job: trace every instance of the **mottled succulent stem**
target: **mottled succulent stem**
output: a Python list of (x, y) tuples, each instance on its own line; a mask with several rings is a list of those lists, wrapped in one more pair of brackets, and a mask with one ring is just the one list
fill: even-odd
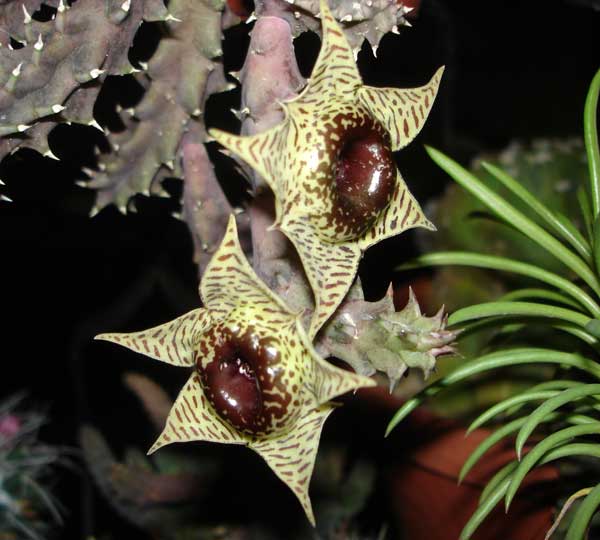
[(212, 255), (218, 246), (225, 232), (228, 218), (233, 211), (231, 206), (220, 186), (205, 147), (199, 138), (195, 137), (193, 133), (189, 133), (184, 136), (182, 144), (182, 150), (184, 177), (183, 198), (183, 216), (188, 225), (191, 232), (194, 244), (194, 259), (197, 264), (201, 275)]
[[(290, 25), (280, 17), (264, 14), (259, 16), (253, 29), (248, 53), (239, 77), (242, 87), (242, 97), (241, 110), (246, 111), (241, 130), (242, 134), (251, 135), (263, 131), (281, 122), (284, 113), (278, 102), (293, 98), (304, 83), (296, 62)], [(308, 290), (304, 297), (310, 299), (308, 287), (298, 266), (288, 262), (286, 258), (290, 252), (290, 243), (281, 232), (268, 229), (274, 220), (274, 196), (265, 186), (263, 180), (254, 172), (251, 177), (256, 194), (249, 211), (253, 253), (253, 266), (262, 279), (273, 289), (279, 289), (277, 275), (282, 275), (286, 283), (302, 281), (302, 286)], [(297, 306), (298, 302), (291, 301), (297, 307), (305, 308), (309, 306)], [(262, 13), (269, 13), (267, 9), (262, 9)]]
[(244, 65), (240, 73), (240, 80), (242, 84), (242, 110), (246, 111), (247, 115), (242, 125), (242, 134), (255, 134), (274, 126), (283, 120), (283, 111), (278, 103), (295, 97), (305, 82), (297, 66), (292, 40), (292, 35), (289, 23), (278, 17), (265, 14), (259, 17), (252, 31), (250, 46)]
[(289, 249), (289, 243), (284, 235), (278, 231), (274, 230), (268, 230), (274, 219), (274, 200), (273, 195), (262, 189), (255, 197), (252, 202), (249, 209), (250, 223), (252, 238), (253, 265), (258, 274), (272, 287), (275, 284), (273, 278), (274, 271), (268, 269), (273, 263), (273, 262), (284, 258)]

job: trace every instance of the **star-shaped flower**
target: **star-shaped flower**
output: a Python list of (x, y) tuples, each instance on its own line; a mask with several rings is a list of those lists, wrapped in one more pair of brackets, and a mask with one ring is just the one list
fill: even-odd
[(426, 218), (396, 168), (392, 154), (412, 141), (423, 125), (432, 106), (442, 74), (442, 67), (425, 87), (413, 89), (376, 88), (363, 85), (353, 57), (352, 49), (329, 9), (326, 0), (321, 0), (323, 43), (308, 85), (296, 99), (281, 104), (285, 112), (285, 120), (274, 128), (253, 136), (237, 136), (214, 129), (209, 131), (215, 139), (250, 165), (264, 178), (276, 196), (276, 226), (285, 233), (297, 249), (314, 293), (316, 306), (308, 334), (313, 337), (338, 306), (353, 281), (362, 252), (375, 243), (414, 227), (435, 228)]
[(312, 525), (314, 521), (308, 490), (323, 423), (334, 408), (330, 399), (357, 388), (374, 385), (374, 380), (331, 366), (316, 353), (302, 326), (300, 314), (294, 313), (260, 281), (244, 256), (238, 240), (235, 219), (231, 215), (224, 239), (208, 265), (200, 286), (200, 294), (205, 307), (196, 309), (172, 321), (148, 330), (126, 334), (103, 334), (96, 338), (113, 342), (169, 364), (193, 368), (191, 375), (172, 408), (163, 431), (148, 453), (175, 442), (204, 441), (246, 445), (262, 456), (277, 475), (297, 495)]

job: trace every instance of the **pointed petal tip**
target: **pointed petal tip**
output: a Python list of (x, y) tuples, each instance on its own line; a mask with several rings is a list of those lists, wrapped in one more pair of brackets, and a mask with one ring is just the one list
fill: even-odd
[(362, 377), (364, 381), (363, 386), (359, 387), (362, 388), (366, 388), (373, 387), (377, 386), (377, 383), (373, 378), (364, 376), (359, 376)]
[(147, 456), (150, 456), (156, 452), (160, 447), (155, 443), (146, 453)]
[(102, 333), (104, 334), (99, 334), (95, 336), (94, 336), (93, 340), (98, 341), (116, 342), (114, 338), (115, 334), (107, 333)]
[(437, 231), (437, 227), (430, 221), (427, 219), (425, 219), (421, 226), (422, 227), (430, 231), (435, 232)]

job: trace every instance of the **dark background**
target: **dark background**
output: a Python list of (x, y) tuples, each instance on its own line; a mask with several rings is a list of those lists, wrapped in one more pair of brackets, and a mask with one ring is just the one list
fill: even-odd
[[(0, 204), (0, 289), (2, 296), (2, 396), (27, 388), (30, 403), (48, 405), (50, 419), (41, 436), (49, 443), (76, 446), (78, 428), (84, 420), (101, 429), (117, 453), (128, 443), (147, 449), (154, 435), (136, 400), (121, 384), (124, 371), (144, 372), (175, 393), (186, 375), (90, 338), (102, 331), (141, 329), (170, 319), (198, 304), (196, 270), (192, 262), (192, 244), (185, 225), (169, 215), (178, 208), (179, 183), (168, 184), (174, 200), (138, 200), (139, 213), (123, 216), (111, 207), (89, 220), (93, 193), (74, 184), (81, 166), (94, 166), (93, 145), (102, 142), (94, 128), (60, 126), (51, 135), (51, 147), (61, 162), (43, 158), (31, 151), (20, 151), (0, 163), (1, 192), (14, 201)], [(500, 149), (516, 138), (581, 135), (584, 93), (600, 63), (600, 15), (591, 0), (487, 1), (424, 0), (413, 26), (383, 39), (376, 60), (366, 45), (357, 60), (367, 85), (410, 86), (423, 85), (442, 63), (447, 69), (429, 121), (415, 142), (396, 156), (401, 172), (418, 199), (424, 202), (442, 191), (445, 179), (424, 153), (423, 144), (436, 146), (465, 164), (481, 151)], [(137, 538), (138, 533), (110, 511), (83, 474), (67, 473), (56, 488), (70, 514), (64, 538), (75, 538), (84, 533), (111, 531), (115, 537)], [(392, 267), (415, 251), (409, 233), (371, 249), (360, 270), (372, 299), (383, 293), (393, 275)], [(98, 121), (110, 124), (115, 101), (130, 106), (140, 96), (134, 84), (111, 79), (98, 105)], [(225, 62), (227, 71), (241, 68), (250, 25), (226, 31)], [(235, 121), (227, 109), (238, 105), (238, 90), (209, 101), (208, 124), (235, 130)], [(318, 51), (319, 39), (308, 33), (296, 41), (300, 65), (307, 76)], [(372, 421), (362, 444), (375, 454), (395, 443), (378, 439), (388, 418)], [(147, 25), (136, 45), (143, 54), (155, 45), (153, 26)], [(344, 436), (342, 414), (325, 429), (325, 436)], [(227, 171), (226, 159), (210, 149), (219, 171)], [(286, 501), (285, 488), (268, 482)], [(266, 468), (260, 468), (260, 478), (267, 477)]]

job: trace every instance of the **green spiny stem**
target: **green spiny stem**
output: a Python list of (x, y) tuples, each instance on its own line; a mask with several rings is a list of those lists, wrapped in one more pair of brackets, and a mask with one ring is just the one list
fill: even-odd
[(169, 3), (170, 17), (164, 20), (170, 34), (161, 40), (156, 51), (142, 73), (137, 74), (146, 90), (141, 101), (133, 108), (122, 111), (121, 118), (126, 128), (123, 132), (109, 134), (108, 138), (112, 151), (99, 157), (99, 168), (88, 185), (98, 190), (97, 199), (92, 215), (109, 204), (115, 204), (120, 211), (125, 212), (132, 196), (138, 193), (168, 197), (162, 185), (164, 177), (182, 177), (181, 163), (182, 141), (184, 135), (200, 144), (206, 141), (202, 114), (209, 95), (231, 89), (236, 85), (226, 80), (221, 61), (221, 13), (224, 3), (218, 0), (174, 0)]
[(54, 157), (48, 146), (47, 136), (56, 125), (63, 122), (78, 122), (100, 128), (93, 118), (93, 107), (101, 84), (108, 75), (123, 75), (133, 71), (128, 59), (128, 51), (142, 20), (159, 20), (168, 15), (167, 9), (149, 9), (150, 5), (159, 6), (157, 0), (108, 4), (103, 0), (92, 0), (74, 3), (70, 8), (63, 2), (51, 2), (60, 6), (53, 20), (41, 22), (30, 16), (36, 3), (29, 0), (21, 6), (17, 2), (10, 4), (18, 8), (10, 12), (10, 6), (3, 6), (4, 17), (17, 17), (20, 24), (9, 23), (8, 27), (17, 31), (22, 28), (24, 46), (16, 50), (5, 47), (0, 48), (0, 85), (5, 87), (0, 100), (3, 121), (0, 130), (4, 136), (0, 142), (0, 157), (20, 147), (32, 148), (49, 157)]
[[(375, 56), (381, 39), (390, 32), (398, 34), (401, 27), (409, 24), (406, 17), (409, 10), (405, 5), (394, 0), (381, 0), (377, 2), (358, 2), (351, 0), (331, 0), (330, 5), (332, 12), (337, 20), (342, 22), (346, 36), (355, 55), (360, 51), (363, 41), (367, 40), (370, 45)], [(319, 0), (296, 0), (292, 2), (281, 0), (256, 0), (255, 5), (257, 17), (276, 14), (284, 20), (291, 27), (294, 38), (308, 30), (319, 33), (321, 29), (319, 23)]]

